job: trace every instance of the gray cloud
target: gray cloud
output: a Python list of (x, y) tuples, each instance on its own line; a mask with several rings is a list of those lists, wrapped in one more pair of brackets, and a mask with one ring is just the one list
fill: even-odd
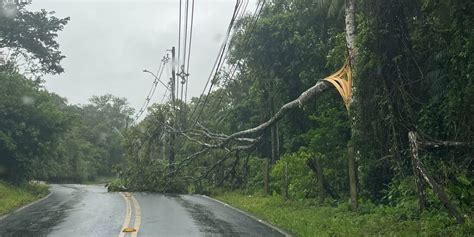
[[(178, 37), (178, 0), (158, 1), (121, 1), (103, 0), (99, 1), (85, 0), (33, 0), (30, 9), (43, 9), (56, 12), (56, 16), (61, 17), (71, 16), (71, 21), (60, 34), (58, 39), (61, 49), (67, 58), (62, 62), (66, 72), (57, 76), (46, 76), (46, 88), (68, 98), (69, 102), (75, 104), (84, 104), (93, 95), (100, 95), (108, 93), (127, 98), (133, 107), (137, 109), (141, 106), (152, 83), (152, 78), (142, 72), (143, 68), (155, 71), (167, 49), (177, 45)], [(190, 65), (189, 94), (194, 97), (200, 94), (207, 79), (232, 13), (235, 1), (229, 0), (205, 0), (196, 2), (192, 52)], [(159, 87), (152, 102), (160, 101), (165, 91), (163, 87)], [(254, 7), (256, 2), (250, 2), (249, 9)]]

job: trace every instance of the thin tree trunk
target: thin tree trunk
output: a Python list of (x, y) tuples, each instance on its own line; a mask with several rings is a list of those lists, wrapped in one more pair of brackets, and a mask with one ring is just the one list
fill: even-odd
[[(308, 159), (306, 163), (311, 170), (315, 173), (318, 179), (318, 189), (319, 187), (320, 192), (324, 194), (324, 199), (327, 195), (325, 194), (329, 194), (332, 198), (337, 199), (339, 199), (339, 197), (324, 177), (322, 165), (320, 165), (320, 162), (315, 162), (316, 158), (312, 158), (314, 159)], [(320, 184), (319, 182), (320, 180), (321, 182)], [(322, 185), (322, 190), (321, 188)]]
[(274, 164), (278, 158), (277, 159), (276, 142), (276, 127), (277, 123), (275, 123), (271, 128), (270, 134), (271, 136), (271, 164)]
[(265, 159), (264, 164), (264, 195), (268, 195), (269, 193), (269, 164), (268, 159)]
[(324, 201), (326, 194), (325, 196), (324, 178), (322, 166), (320, 162), (319, 163), (320, 158), (316, 157), (315, 157), (310, 160), (310, 162), (311, 162), (317, 177), (317, 181), (319, 194), (319, 198), (321, 202)]
[(288, 164), (289, 163), (285, 162), (285, 171), (284, 176), (285, 174), (284, 181), (284, 196), (285, 200), (288, 199), (288, 191), (289, 185)]
[(348, 169), (350, 186), (351, 206), (351, 210), (353, 211), (357, 211), (358, 206), (358, 202), (357, 177), (357, 167), (354, 154), (354, 149), (351, 143), (349, 143), (348, 146)]
[(411, 152), (412, 157), (411, 161), (414, 177), (417, 190), (418, 204), (419, 210), (422, 211), (425, 207), (426, 196), (425, 194), (424, 185), (421, 179), (421, 175), (417, 168), (418, 152), (418, 144), (416, 138), (416, 136), (412, 135), (411, 136), (409, 132), (409, 137)]
[[(274, 123), (272, 127), (271, 128), (271, 164), (273, 164), (279, 159), (278, 144), (279, 143), (278, 138), (278, 123)], [(275, 112), (275, 103), (273, 97), (270, 98), (271, 116), (274, 116)]]

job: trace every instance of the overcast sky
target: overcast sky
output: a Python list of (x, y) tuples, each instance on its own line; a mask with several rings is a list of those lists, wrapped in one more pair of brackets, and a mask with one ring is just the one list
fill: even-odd
[[(59, 35), (58, 40), (61, 46), (61, 50), (66, 57), (62, 62), (66, 73), (56, 76), (46, 76), (46, 89), (67, 98), (70, 103), (77, 104), (85, 104), (92, 95), (102, 95), (107, 93), (126, 98), (134, 108), (139, 109), (143, 103), (153, 80), (150, 76), (143, 73), (143, 69), (155, 71), (167, 49), (177, 45), (178, 37), (178, 18), (179, 0), (123, 0), (119, 1), (105, 0), (33, 0), (30, 9), (45, 9), (49, 11), (55, 11), (57, 17), (71, 17), (70, 21)], [(235, 0), (196, 0), (195, 18), (190, 66), (189, 91), (190, 96), (196, 96), (200, 94), (208, 77), (230, 19), (235, 4)], [(160, 86), (151, 102), (160, 102), (165, 91), (164, 87)], [(255, 9), (255, 1), (251, 1), (247, 10)]]

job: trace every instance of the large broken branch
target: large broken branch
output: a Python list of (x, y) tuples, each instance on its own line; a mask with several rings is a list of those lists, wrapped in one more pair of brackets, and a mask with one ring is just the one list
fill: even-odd
[(409, 132), (408, 135), (412, 151), (412, 158), (415, 167), (417, 171), (414, 176), (420, 175), (424, 180), (432, 189), (438, 198), (448, 211), (456, 220), (460, 224), (464, 222), (464, 221), (461, 215), (458, 211), (456, 207), (451, 203), (446, 193), (444, 192), (443, 187), (438, 184), (435, 179), (430, 176), (418, 156), (418, 145), (417, 136), (415, 132)]
[(253, 128), (237, 132), (230, 135), (213, 133), (203, 126), (199, 125), (202, 130), (204, 136), (211, 139), (218, 140), (218, 142), (214, 144), (205, 143), (191, 137), (185, 133), (182, 133), (187, 139), (197, 143), (204, 146), (211, 148), (219, 148), (224, 147), (230, 142), (234, 140), (237, 141), (254, 143), (260, 141), (261, 138), (254, 139), (252, 138), (244, 137), (242, 136), (254, 134), (263, 131), (271, 126), (277, 122), (292, 109), (300, 108), (311, 99), (325, 90), (331, 85), (327, 82), (320, 79), (316, 84), (302, 93), (301, 93), (299, 97), (294, 100), (289, 102), (281, 107), (278, 112), (273, 115), (270, 119), (263, 123)]
[[(270, 127), (278, 121), (292, 109), (300, 108), (316, 95), (318, 95), (327, 89), (330, 85), (327, 81), (319, 80), (315, 85), (300, 94), (300, 96), (294, 100), (289, 102), (281, 107), (277, 113), (267, 121), (253, 128), (237, 132), (230, 135), (214, 133), (200, 124), (198, 125), (201, 129), (201, 134), (197, 134), (190, 132), (176, 131), (165, 124), (165, 126), (173, 132), (179, 132), (187, 139), (203, 147), (203, 149), (189, 156), (179, 163), (176, 169), (166, 175), (169, 176), (178, 173), (180, 169), (188, 164), (201, 155), (207, 152), (211, 149), (227, 148), (233, 151), (240, 150), (248, 150), (254, 147), (259, 142), (263, 139), (261, 135), (256, 138), (249, 138), (244, 136), (261, 132)], [(189, 135), (199, 135), (212, 140), (218, 140), (211, 143), (202, 141)], [(234, 146), (226, 147), (232, 142), (244, 142), (245, 145), (234, 144)], [(218, 162), (219, 164), (223, 162)]]
[(329, 87), (330, 85), (327, 81), (319, 80), (316, 84), (302, 93), (300, 95), (297, 99), (289, 102), (281, 107), (278, 112), (274, 114), (275, 115), (265, 122), (253, 128), (237, 132), (227, 136), (220, 143), (225, 144), (232, 140), (243, 137), (243, 136), (248, 135), (255, 134), (255, 133), (263, 131), (278, 121), (292, 109), (299, 108), (301, 107), (311, 99), (315, 96), (318, 95)]
[(316, 95), (320, 94), (322, 92), (329, 87), (329, 83), (325, 82), (326, 81), (319, 80), (314, 86), (305, 91), (296, 99), (282, 106), (280, 109), (272, 118), (256, 127), (231, 134), (227, 139), (228, 140), (246, 135), (253, 134), (264, 130), (272, 125), (276, 122), (280, 120), (289, 110), (302, 107), (306, 103), (312, 98)]

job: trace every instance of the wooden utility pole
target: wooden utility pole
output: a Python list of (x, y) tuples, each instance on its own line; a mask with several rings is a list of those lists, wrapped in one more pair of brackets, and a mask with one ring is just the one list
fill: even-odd
[(176, 72), (175, 65), (176, 67), (175, 56), (175, 47), (172, 47), (171, 51), (172, 55), (172, 76), (170, 79), (171, 104), (172, 108), (171, 111), (172, 115), (171, 120), (171, 125), (172, 131), (170, 131), (170, 138), (169, 159), (169, 165), (170, 171), (174, 171), (175, 153), (175, 137), (176, 135), (174, 129), (175, 131), (176, 119), (176, 107), (175, 94), (176, 76)]

